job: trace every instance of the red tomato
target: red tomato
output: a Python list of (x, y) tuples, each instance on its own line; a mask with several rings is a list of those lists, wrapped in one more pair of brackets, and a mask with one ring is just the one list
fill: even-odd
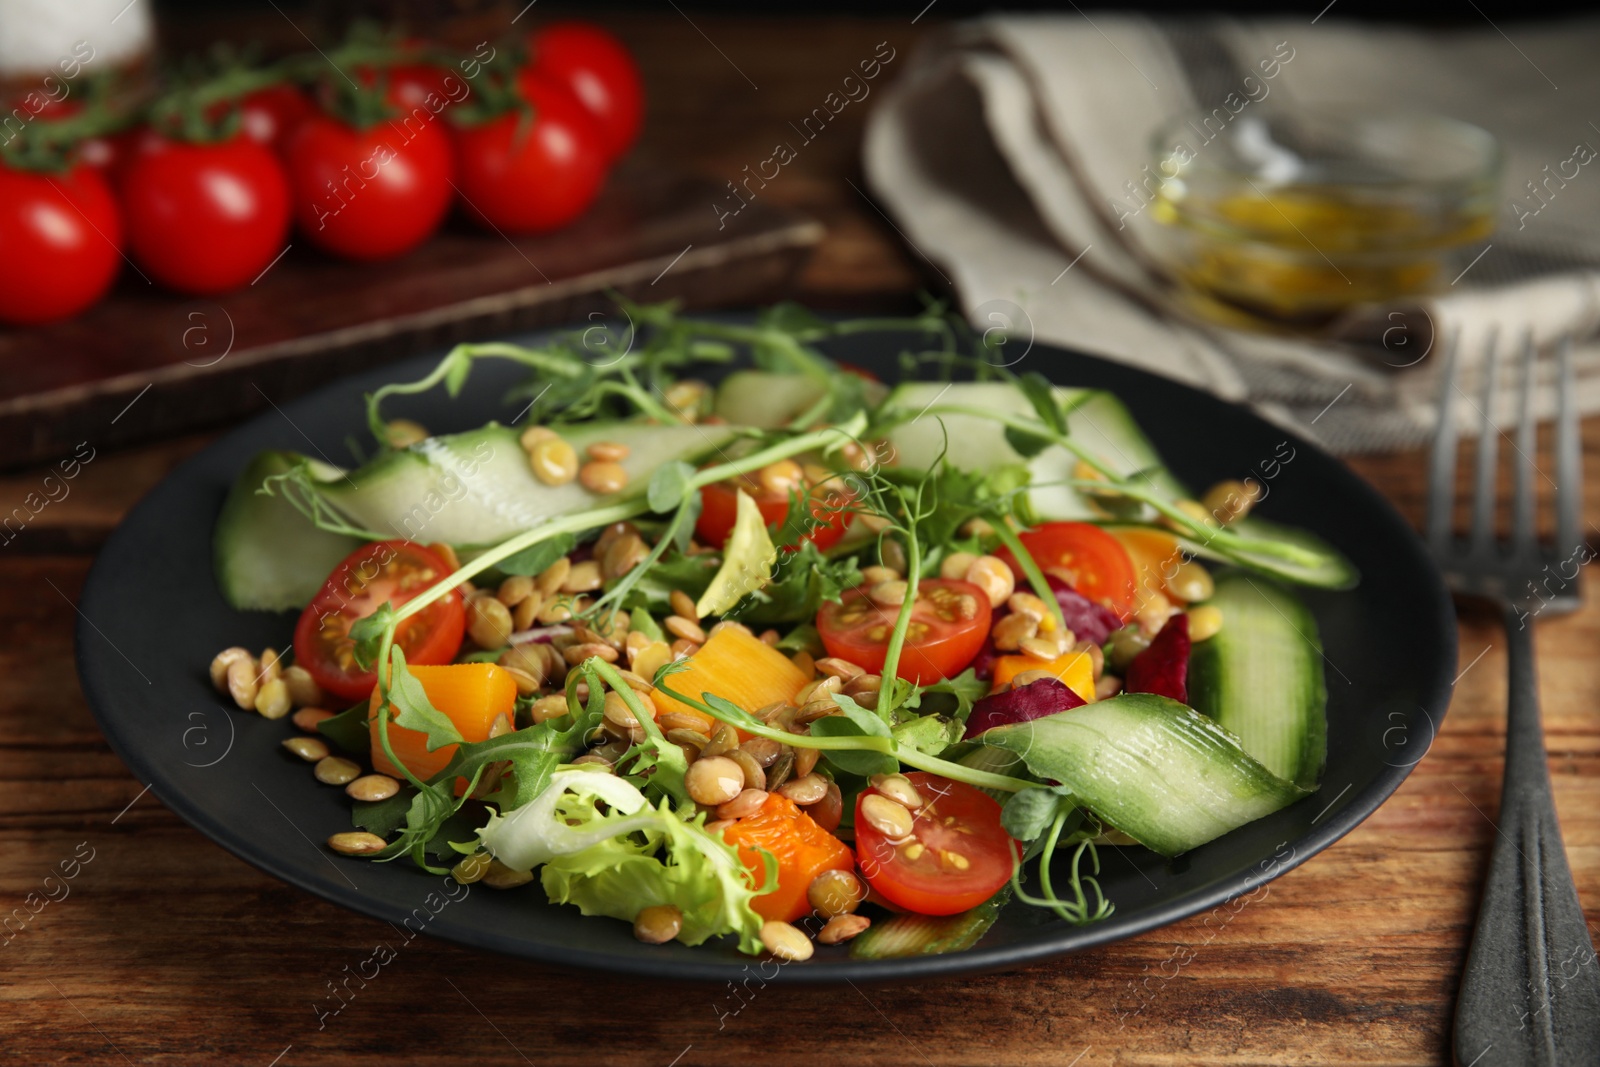
[[(397, 608), (450, 574), (452, 569), (431, 551), (410, 541), (396, 540), (366, 544), (340, 563), (302, 614), (295, 629), (294, 646), (296, 661), (308, 670), (321, 688), (348, 701), (367, 699), (376, 683), (376, 675), (358, 666), (349, 632), (354, 622), (371, 614), (387, 601)], [(442, 665), (451, 662), (463, 641), (465, 614), (461, 593), (456, 589), (398, 625), (395, 640), (410, 665)]]
[(975, 787), (923, 772), (906, 774), (923, 803), (913, 811), (911, 840), (893, 843), (862, 816), (863, 803), (880, 792), (870, 787), (858, 795), (854, 825), (859, 866), (872, 888), (893, 904), (924, 915), (949, 915), (968, 910), (990, 899), (1010, 879), (1023, 848), (1001, 828), (1001, 805)]
[(524, 79), (520, 88), (533, 107), (531, 119), (525, 112), (512, 111), (479, 125), (456, 130), (460, 193), (470, 217), (489, 228), (509, 233), (536, 233), (561, 227), (579, 216), (593, 201), (605, 179), (605, 160), (589, 119), (567, 91), (546, 81)]
[(250, 139), (280, 152), (301, 121), (316, 113), (316, 106), (307, 95), (294, 86), (282, 84), (261, 89), (244, 97), (240, 102), (240, 129)]
[(411, 114), (360, 131), (324, 114), (304, 120), (285, 148), (295, 220), (308, 239), (327, 251), (352, 260), (378, 260), (401, 255), (423, 242), (436, 231), (448, 209), (452, 192), (453, 166), (449, 136), (436, 116)]
[[(724, 545), (735, 524), (737, 512), (737, 491), (741, 489), (752, 497), (767, 525), (781, 524), (787, 516), (791, 498), (786, 494), (773, 493), (765, 489), (754, 478), (744, 477), (703, 487), (701, 491), (702, 509), (696, 524), (696, 537), (702, 544), (717, 547)], [(810, 492), (810, 513), (815, 524), (791, 544), (782, 547), (792, 549), (807, 541), (813, 542), (820, 551), (829, 548), (843, 537), (849, 517), (847, 502), (839, 502), (814, 488)]]
[(390, 102), (407, 113), (419, 107), (429, 111), (427, 102), (430, 95), (436, 96), (434, 107), (443, 110), (444, 102), (451, 99), (449, 91), (451, 81), (460, 84), (451, 71), (430, 64), (401, 64), (389, 67), (386, 72), (388, 83), (387, 97)]
[[(922, 579), (896, 672), (897, 676), (920, 686), (957, 675), (970, 664), (988, 637), (992, 612), (987, 598), (980, 588), (962, 580)], [(839, 603), (824, 603), (815, 622), (828, 655), (845, 659), (872, 673), (880, 673), (885, 664), (888, 643), (899, 612), (899, 605), (878, 605), (860, 588), (846, 592)]]
[(288, 192), (281, 164), (268, 149), (242, 135), (214, 144), (183, 143), (150, 134), (128, 162), (122, 176), (120, 190), (127, 217), (128, 244), (136, 261), (158, 282), (184, 293), (219, 294), (251, 282), (283, 252), (289, 220)]
[(66, 318), (85, 310), (103, 296), (115, 279), (121, 260), (122, 225), (112, 193), (101, 175), (89, 165), (80, 163), (65, 173), (39, 173), (0, 166), (0, 320), (17, 325), (33, 325)]
[(621, 157), (632, 144), (641, 126), (644, 98), (639, 69), (625, 46), (615, 36), (595, 25), (579, 22), (557, 22), (535, 33), (530, 40), (532, 60), (525, 70), (565, 86), (592, 117), (607, 163)]
[[(1072, 522), (1047, 523), (1019, 535), (1019, 540), (1042, 570), (1060, 569), (1071, 573), (1064, 576), (1079, 594), (1116, 612), (1125, 622), (1130, 616), (1136, 601), (1135, 569), (1127, 551), (1117, 539), (1100, 527), (1091, 524)], [(1027, 580), (1010, 549), (1002, 548), (994, 554), (1008, 564), (1020, 584)]]

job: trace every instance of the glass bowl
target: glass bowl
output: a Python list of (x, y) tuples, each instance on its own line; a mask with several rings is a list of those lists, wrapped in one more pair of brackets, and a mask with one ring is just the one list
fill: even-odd
[(1160, 253), (1187, 293), (1216, 314), (1263, 318), (1280, 323), (1311, 325), (1324, 322), (1351, 306), (1436, 290), (1449, 284), (1452, 253), (1492, 232), (1503, 156), (1497, 140), (1485, 130), (1458, 120), (1423, 114), (1377, 114), (1327, 107), (1248, 111), (1232, 116), (1226, 109), (1174, 119), (1154, 133), (1150, 210), (1160, 224)]

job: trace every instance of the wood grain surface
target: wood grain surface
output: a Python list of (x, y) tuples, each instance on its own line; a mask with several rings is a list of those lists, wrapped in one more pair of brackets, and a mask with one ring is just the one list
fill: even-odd
[[(214, 846), (152, 800), (109, 751), (76, 688), (71, 646), (76, 597), (95, 546), (135, 498), (207, 438), (192, 437), (95, 458), (22, 535), (0, 548), (0, 913), (29, 916), (0, 933), (0, 1062), (30, 1063), (365, 1064), (420, 1062), (559, 1065), (826, 1064), (934, 1065), (1447, 1064), (1451, 1010), (1494, 828), (1503, 746), (1504, 640), (1490, 614), (1467, 611), (1460, 626), (1462, 676), (1439, 738), (1395, 797), (1349, 837), (1248, 901), (1122, 943), (1014, 971), (935, 982), (819, 989), (766, 988), (737, 999), (726, 986), (660, 985), (533, 966), (418, 937), (321, 1028), (312, 1007), (347, 965), (353, 969), (395, 931), (284, 886)], [(647, 149), (729, 177), (879, 39), (910, 43), (908, 24), (778, 23), (670, 16), (623, 21), (655, 88)], [(1593, 924), (1600, 916), (1600, 603), (1538, 625), (1539, 669), (1555, 794), (1578, 887)], [(828, 221), (829, 233), (796, 292), (819, 306), (896, 310), (924, 280), (889, 228), (852, 189), (859, 125), (832, 130), (771, 189)], [(1366, 458), (1354, 465), (1415, 519), (1424, 481), (1421, 455)], [(1587, 426), (1588, 520), (1600, 519), (1600, 421)], [(0, 479), (0, 507), (33, 490), (44, 469)], [(699, 29), (761, 85), (758, 94), (718, 56)]]

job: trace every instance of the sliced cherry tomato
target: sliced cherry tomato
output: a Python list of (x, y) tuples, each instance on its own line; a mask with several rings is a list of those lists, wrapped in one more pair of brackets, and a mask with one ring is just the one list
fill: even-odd
[(378, 260), (401, 255), (423, 242), (437, 230), (450, 206), (454, 168), (449, 136), (437, 116), (410, 114), (360, 131), (323, 114), (303, 120), (285, 148), (295, 220), (308, 239), (325, 250), (351, 260)]
[(0, 165), (0, 321), (23, 325), (37, 324), (70, 317), (92, 305), (109, 289), (119, 271), (122, 227), (117, 206), (104, 178), (88, 164), (80, 164), (63, 174), (26, 171)]
[[(921, 686), (957, 675), (969, 665), (983, 645), (990, 628), (991, 610), (987, 597), (979, 587), (961, 580), (923, 579), (920, 586), (896, 672), (899, 677)], [(879, 605), (868, 596), (868, 591), (860, 588), (846, 592), (840, 602), (823, 604), (815, 622), (828, 655), (845, 659), (872, 673), (882, 673), (889, 643), (899, 612), (899, 605)]]
[[(1087, 523), (1051, 522), (1020, 534), (1019, 539), (1042, 571), (1059, 570), (1079, 594), (1116, 612), (1125, 621), (1129, 618), (1136, 602), (1135, 570), (1128, 552), (1117, 539), (1100, 527)], [(995, 554), (1008, 564), (1019, 583), (1026, 582), (1026, 577), (1009, 549), (1002, 548)]]
[[(296, 661), (308, 670), (321, 688), (350, 702), (367, 698), (376, 683), (375, 674), (356, 663), (350, 629), (354, 622), (369, 615), (387, 601), (397, 609), (451, 573), (451, 568), (435, 553), (410, 541), (396, 540), (366, 544), (340, 563), (302, 614), (296, 628), (294, 643)], [(441, 665), (450, 663), (462, 643), (466, 616), (460, 592), (454, 590), (398, 625), (395, 640), (411, 665)]]
[(151, 134), (140, 139), (138, 149), (122, 173), (120, 189), (125, 210), (129, 247), (135, 260), (157, 281), (180, 292), (200, 294), (223, 293), (251, 282), (284, 250), (289, 220), (288, 190), (281, 163), (269, 150), (242, 134), (218, 143), (186, 143)]
[(269, 148), (280, 151), (302, 121), (316, 113), (317, 107), (306, 94), (294, 86), (284, 84), (267, 87), (245, 96), (240, 102), (240, 129), (249, 138)]
[(968, 910), (991, 898), (1010, 878), (1023, 849), (1001, 826), (1001, 805), (975, 787), (923, 772), (907, 774), (922, 803), (912, 811), (910, 840), (892, 841), (863, 814), (863, 807), (874, 795), (898, 804), (900, 800), (870, 787), (858, 795), (854, 822), (858, 864), (872, 888), (893, 904), (924, 915), (949, 915)]
[(524, 70), (564, 86), (585, 109), (598, 135), (606, 163), (624, 154), (638, 135), (645, 99), (638, 67), (623, 43), (607, 31), (589, 23), (570, 21), (551, 24), (531, 37), (531, 64)]
[(525, 75), (519, 79), (519, 89), (532, 105), (532, 115), (517, 109), (478, 125), (456, 129), (455, 138), (459, 168), (459, 190), (467, 215), (488, 229), (511, 233), (536, 233), (558, 228), (574, 220), (592, 204), (606, 178), (606, 160), (591, 119), (568, 91), (556, 83)]
[[(783, 523), (787, 517), (791, 501), (789, 494), (770, 490), (750, 475), (703, 487), (701, 491), (702, 509), (696, 524), (696, 537), (702, 544), (719, 547), (725, 543), (736, 521), (738, 491), (742, 490), (755, 501), (765, 522), (770, 526)], [(813, 542), (820, 551), (829, 548), (843, 537), (849, 518), (848, 499), (836, 492), (802, 483), (795, 490), (806, 492), (810, 501), (808, 530), (784, 548), (793, 549), (807, 541)]]

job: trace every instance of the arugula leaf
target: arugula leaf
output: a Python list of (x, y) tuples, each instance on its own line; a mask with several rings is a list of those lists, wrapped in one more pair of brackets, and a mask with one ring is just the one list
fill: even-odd
[(964, 728), (961, 722), (942, 714), (930, 713), (902, 721), (891, 728), (891, 735), (901, 748), (938, 756), (951, 746), (961, 740)]
[(393, 722), (398, 726), (422, 732), (427, 736), (427, 748), (431, 752), (447, 745), (462, 742), (464, 738), (452, 720), (432, 705), (421, 683), (407, 668), (404, 655), (398, 644), (391, 647), (392, 664), (386, 700), (397, 710)]
[[(836, 694), (832, 697), (841, 709), (841, 715), (829, 715), (811, 722), (811, 736), (834, 737), (861, 736), (892, 737), (889, 726), (873, 712), (863, 708), (850, 697), (842, 694)], [(899, 762), (894, 755), (866, 750), (831, 750), (824, 751), (824, 757), (831, 765), (844, 772), (864, 776), (894, 773), (899, 770)]]
[(1002, 809), (1001, 822), (1007, 833), (1017, 841), (1032, 842), (1044, 835), (1061, 811), (1075, 806), (1070, 794), (1062, 787), (1039, 786), (1017, 791), (1007, 799)]
[(1066, 435), (1070, 432), (1066, 419), (1054, 396), (1054, 386), (1048, 378), (1036, 371), (1029, 371), (1019, 376), (1014, 383), (1018, 389), (1029, 401), (1044, 424), (1058, 434)]
[(621, 606), (631, 610), (640, 608), (671, 614), (669, 599), (672, 590), (678, 589), (697, 600), (709, 584), (718, 567), (718, 558), (710, 554), (687, 556), (678, 551), (669, 551), (648, 570), (628, 592)]
[(690, 484), (696, 470), (688, 463), (680, 460), (665, 464), (657, 469), (649, 482), (647, 490), (647, 502), (652, 511), (662, 514), (673, 512), (691, 496)]
[(317, 724), (317, 730), (344, 751), (365, 757), (370, 754), (371, 746), (370, 734), (368, 726), (369, 706), (367, 702), (361, 702)]
[(569, 554), (577, 543), (573, 534), (561, 534), (547, 540), (537, 543), (500, 561), (496, 567), (507, 575), (535, 576), (548, 569), (557, 559)]
[(776, 647), (782, 651), (791, 652), (806, 651), (819, 658), (826, 653), (821, 641), (819, 633), (814, 623), (808, 621), (800, 624), (781, 637)]
[(860, 584), (862, 580), (855, 556), (839, 560), (826, 559), (812, 541), (805, 541), (795, 550), (782, 555), (772, 581), (762, 589), (753, 593), (731, 609), (725, 617), (758, 626), (796, 622), (809, 623), (824, 602), (837, 602), (844, 592)]
[(924, 714), (939, 713), (964, 724), (975, 702), (988, 695), (989, 683), (977, 678), (974, 670), (969, 668), (954, 678), (941, 680), (935, 683), (917, 688), (902, 706), (921, 710)]

